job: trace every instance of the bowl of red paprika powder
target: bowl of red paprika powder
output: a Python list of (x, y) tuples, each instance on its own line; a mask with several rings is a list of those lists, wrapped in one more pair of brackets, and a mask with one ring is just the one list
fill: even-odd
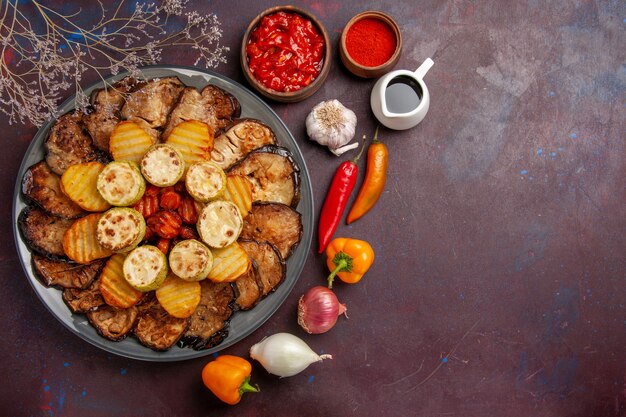
[(253, 88), (266, 97), (279, 102), (296, 102), (308, 98), (319, 89), (327, 77), (331, 64), (331, 47), (328, 33), (319, 19), (309, 11), (293, 6), (288, 5), (268, 8), (251, 21), (242, 39), (240, 60), (244, 75)]
[(340, 39), (340, 56), (343, 63), (349, 71), (360, 77), (367, 78), (377, 78), (388, 72), (398, 62), (402, 46), (402, 40), (400, 30), (395, 20), (383, 12), (375, 11), (365, 11), (354, 16), (345, 26)]

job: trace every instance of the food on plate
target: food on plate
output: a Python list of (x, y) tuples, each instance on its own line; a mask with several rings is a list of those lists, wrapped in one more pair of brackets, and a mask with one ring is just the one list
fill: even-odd
[(86, 289), (72, 288), (63, 289), (62, 298), (72, 313), (81, 313), (83, 314), (106, 305), (106, 304), (99, 288), (100, 284), (100, 278), (96, 278)]
[(178, 318), (171, 315), (162, 307), (155, 296), (151, 294), (147, 301), (138, 306), (139, 313), (133, 331), (140, 343), (156, 351), (164, 351), (174, 346), (187, 330), (190, 322), (188, 318)]
[(132, 329), (137, 317), (138, 311), (136, 307), (132, 307), (124, 309), (120, 309), (106, 305), (93, 310), (88, 311), (86, 315), (90, 324), (94, 327), (101, 336), (113, 341), (118, 341), (124, 339)]
[(223, 169), (226, 170), (234, 164), (242, 159), (251, 151), (266, 145), (273, 145), (277, 144), (277, 140), (273, 132), (269, 127), (257, 120), (253, 119), (243, 119), (236, 122), (220, 135), (216, 136), (213, 149), (211, 153), (211, 160)]
[(230, 201), (220, 200), (216, 200), (205, 205), (199, 215), (197, 226), (198, 232), (202, 241), (212, 248), (223, 248), (231, 244), (236, 241), (240, 234), (243, 226), (243, 220), (240, 212), (236, 205)]
[(252, 151), (242, 160), (236, 164), (229, 170), (229, 174), (245, 176), (250, 182), (252, 187), (252, 201), (279, 202), (296, 208), (299, 201), (300, 175), (299, 169), (295, 163), (291, 154), (287, 149), (271, 145), (267, 145)]
[(135, 248), (144, 238), (146, 230), (146, 225), (143, 216), (137, 211), (131, 208), (125, 207), (117, 207), (108, 210), (100, 216), (96, 229), (96, 238), (101, 246), (115, 253), (119, 253), (128, 252)]
[(297, 13), (293, 13), (280, 11), (263, 17), (259, 24), (251, 33), (246, 46), (246, 52), (250, 71), (255, 78), (267, 88), (280, 92), (291, 92), (299, 90), (309, 85), (320, 73), (322, 67), (325, 47), (324, 39), (311, 20)]
[(267, 241), (260, 241), (248, 239), (239, 239), (238, 242), (248, 255), (257, 267), (257, 272), (261, 281), (263, 290), (263, 297), (276, 289), (282, 283), (286, 276), (286, 267), (285, 262), (277, 248), (271, 243)]
[(156, 141), (135, 121), (122, 121), (116, 125), (111, 133), (109, 141), (109, 148), (112, 158), (117, 161), (130, 161), (139, 163), (146, 152)]
[(48, 213), (42, 209), (35, 206), (29, 206), (20, 213), (18, 220), (19, 227), (23, 237), (30, 248), (41, 255), (48, 256), (62, 257), (66, 255), (63, 245), (63, 236), (72, 225), (74, 220), (60, 218)]
[(322, 145), (327, 146), (332, 153), (338, 156), (351, 149), (358, 147), (358, 143), (348, 144), (351, 141), (355, 134), (357, 118), (353, 111), (345, 107), (342, 103), (335, 99), (331, 100), (323, 101), (317, 104), (311, 111), (306, 119), (306, 125), (307, 133), (310, 139), (315, 141)]
[(97, 189), (97, 181), (99, 175), (105, 167), (105, 165), (96, 161), (81, 163), (69, 166), (66, 171), (62, 174), (60, 185), (62, 192), (83, 209), (92, 212), (100, 212), (107, 209), (111, 206), (101, 195)]
[(227, 324), (233, 313), (233, 301), (235, 296), (233, 288), (230, 283), (216, 283), (209, 280), (200, 280), (201, 292), (201, 297), (200, 302), (190, 319), (190, 324), (180, 343), (181, 346), (189, 346), (197, 350), (207, 349), (221, 343), (228, 333)]
[(330, 241), (340, 221), (346, 206), (348, 200), (356, 183), (358, 172), (357, 162), (363, 152), (364, 146), (363, 146), (356, 157), (349, 161), (342, 162), (336, 170), (327, 194), (323, 204), (319, 219), (318, 233), (319, 239), (319, 253), (322, 253)]
[(245, 218), (250, 210), (252, 205), (252, 187), (249, 180), (245, 176), (231, 174), (226, 176), (225, 198), (228, 200), (233, 202), (238, 208), (243, 218)]
[(87, 131), (93, 140), (93, 144), (102, 151), (109, 152), (109, 141), (112, 131), (121, 119), (120, 111), (125, 102), (124, 95), (128, 93), (132, 88), (142, 84), (130, 77), (127, 77), (105, 88), (96, 90), (92, 93), (91, 102), (93, 110), (84, 116), (83, 120)]
[(22, 182), (22, 193), (29, 199), (34, 202), (52, 215), (69, 219), (73, 219), (84, 215), (85, 211), (62, 192), (60, 184), (60, 176), (54, 173), (49, 167), (45, 161), (40, 161), (29, 168), (24, 175)]
[(100, 159), (92, 140), (84, 129), (83, 122), (83, 113), (79, 111), (74, 111), (59, 117), (52, 127), (48, 136), (44, 142), (44, 146), (46, 162), (54, 173), (62, 175), (69, 166), (92, 161)]
[(239, 276), (234, 282), (237, 294), (235, 301), (236, 305), (242, 310), (248, 310), (255, 306), (262, 297), (263, 295), (263, 284), (259, 276), (256, 265), (252, 264), (244, 274)]
[(170, 274), (159, 288), (156, 289), (155, 294), (160, 305), (172, 316), (178, 318), (188, 318), (194, 313), (201, 299), (201, 287), (199, 282), (195, 281), (187, 281), (180, 278), (173, 274)]
[(226, 175), (222, 169), (212, 162), (206, 160), (193, 163), (189, 168), (185, 177), (185, 184), (187, 192), (197, 201), (202, 203), (206, 203), (221, 197), (224, 193), (226, 186)]
[(184, 160), (182, 154), (176, 147), (166, 144), (156, 144), (149, 148), (141, 159), (140, 165), (141, 171), (145, 179), (150, 183), (159, 187), (173, 186), (183, 177), (185, 166)]
[(131, 286), (139, 291), (146, 292), (157, 289), (163, 282), (167, 276), (168, 270), (167, 259), (164, 253), (159, 250), (156, 246), (148, 245), (142, 245), (132, 250), (125, 259), (123, 265), (123, 273), (127, 281)]
[(131, 307), (135, 305), (144, 297), (144, 293), (133, 288), (124, 277), (123, 266), (126, 254), (115, 254), (108, 259), (100, 275), (100, 291), (106, 303), (111, 306), (117, 308), (122, 309)]
[(298, 245), (302, 237), (303, 230), (301, 214), (289, 206), (279, 203), (269, 203), (255, 202), (252, 206), (251, 210), (245, 219), (243, 228), (240, 238), (252, 239), (260, 241), (267, 241), (274, 245), (279, 251), (283, 259), (287, 259)]
[[(300, 214), (292, 208), (272, 210), (250, 217), (255, 205), (280, 198), (296, 207), (299, 194), (299, 168), (285, 148), (280, 148), (272, 129), (255, 119), (236, 120), (242, 110), (236, 97), (216, 86), (209, 85), (200, 91), (186, 87), (175, 78), (169, 78), (141, 81), (126, 78), (92, 94), (92, 107), (87, 114), (72, 112), (58, 118), (45, 141), (45, 159), (27, 169), (21, 184), (27, 207), (19, 214), (19, 227), (24, 241), (32, 251), (32, 268), (44, 285), (62, 288), (62, 298), (72, 313), (88, 315), (88, 322), (106, 339), (118, 341), (129, 335), (148, 348), (160, 351), (175, 346), (205, 350), (222, 342), (227, 336), (233, 312), (252, 309), (286, 278), (286, 258), (302, 236)], [(238, 240), (248, 217), (262, 225), (262, 216), (276, 216), (273, 226), (286, 228), (276, 235), (287, 234), (284, 257), (273, 244), (258, 236), (256, 241)], [(250, 171), (225, 174), (224, 170), (240, 163)]]
[(85, 289), (94, 281), (99, 274), (105, 262), (104, 260), (97, 260), (89, 264), (78, 264), (61, 259), (50, 259), (40, 255), (34, 254), (32, 260), (33, 266), (36, 274), (46, 286), (50, 287), (55, 286), (62, 288), (72, 288)]
[(135, 204), (142, 197), (146, 187), (146, 183), (137, 164), (130, 161), (113, 161), (106, 165), (97, 177), (97, 189), (103, 199), (113, 206), (129, 206)]
[(139, 118), (143, 119), (153, 128), (162, 128), (166, 125), (170, 112), (176, 104), (184, 88), (183, 83), (176, 77), (165, 77), (154, 79), (147, 82), (142, 86), (129, 93), (121, 110), (121, 115), (123, 119)]
[(243, 394), (247, 392), (258, 392), (259, 388), (253, 386), (249, 383), (252, 367), (248, 361), (242, 358), (230, 355), (222, 355), (205, 365), (202, 371), (202, 378), (204, 385), (212, 391), (220, 400), (231, 405), (239, 403)]
[(185, 165), (187, 170), (193, 163), (207, 161), (210, 157), (214, 142), (214, 135), (212, 129), (204, 122), (197, 120), (187, 120), (176, 125), (166, 137), (166, 143), (173, 146), (179, 150), (183, 158)]
[(177, 276), (184, 280), (191, 281), (198, 281), (206, 278), (213, 266), (213, 255), (209, 248), (202, 243), (195, 239), (187, 239), (177, 243), (169, 252), (168, 258), (171, 271)]
[(97, 259), (105, 258), (110, 256), (114, 253), (110, 249), (106, 248), (99, 243), (97, 236), (97, 226), (101, 216), (101, 213), (93, 213), (74, 221), (64, 234), (62, 240), (63, 253), (70, 259), (78, 263), (85, 264), (89, 263)]
[(235, 280), (248, 271), (251, 266), (251, 261), (245, 250), (236, 242), (235, 242), (223, 248), (214, 248), (212, 251), (214, 258), (212, 268), (208, 275), (208, 279), (215, 282), (230, 282)]
[(192, 87), (186, 87), (183, 91), (177, 104), (171, 112), (166, 126), (163, 133), (163, 138), (167, 139), (174, 127), (185, 121), (191, 120), (195, 120), (206, 123), (210, 128), (211, 136), (231, 123), (233, 119), (239, 117), (241, 110), (240, 104), (234, 96), (222, 89), (214, 85), (208, 85), (200, 92)]
[(383, 192), (386, 181), (388, 164), (388, 150), (384, 143), (378, 141), (378, 128), (377, 126), (373, 140), (368, 149), (368, 155), (366, 172), (364, 180), (345, 222), (349, 224), (366, 214), (375, 204)]
[(346, 238), (337, 238), (330, 242), (326, 249), (327, 265), (331, 273), (328, 277), (328, 288), (332, 288), (334, 277), (338, 275), (342, 282), (353, 284), (357, 283), (368, 270), (374, 261), (375, 255), (371, 245), (367, 242), (362, 240)]

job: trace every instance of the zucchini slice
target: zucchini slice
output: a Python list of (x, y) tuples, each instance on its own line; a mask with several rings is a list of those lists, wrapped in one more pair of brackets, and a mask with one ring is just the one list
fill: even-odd
[(198, 232), (202, 241), (212, 248), (223, 248), (235, 242), (239, 236), (243, 227), (243, 220), (238, 208), (234, 203), (228, 201), (218, 200), (207, 204), (200, 213), (197, 225)]
[(134, 204), (141, 199), (146, 188), (145, 181), (137, 164), (131, 161), (113, 161), (105, 166), (97, 178), (97, 189), (101, 196), (110, 204), (114, 206), (129, 206)]
[(213, 262), (213, 255), (207, 246), (195, 239), (187, 239), (178, 243), (170, 250), (168, 258), (171, 271), (180, 278), (187, 281), (198, 281), (206, 278), (212, 268)]
[(205, 203), (220, 198), (224, 193), (227, 181), (225, 172), (218, 166), (212, 162), (206, 161), (193, 163), (188, 170), (185, 179), (185, 185), (188, 192), (197, 202)]
[(139, 291), (146, 292), (157, 289), (162, 284), (166, 277), (168, 272), (167, 260), (165, 255), (156, 246), (148, 245), (144, 245), (136, 248), (131, 251), (124, 261), (123, 266), (123, 270), (124, 276), (130, 285)]
[(161, 187), (173, 186), (182, 178), (185, 167), (183, 157), (179, 150), (173, 146), (166, 144), (158, 144), (152, 146), (145, 154), (142, 159), (140, 164), (142, 173), (147, 181), (152, 184)]
[(117, 253), (123, 252), (127, 252), (133, 249), (143, 240), (146, 230), (146, 224), (142, 215), (137, 210), (126, 207), (118, 207), (107, 210), (101, 217), (98, 222), (96, 232), (96, 237), (101, 246)]

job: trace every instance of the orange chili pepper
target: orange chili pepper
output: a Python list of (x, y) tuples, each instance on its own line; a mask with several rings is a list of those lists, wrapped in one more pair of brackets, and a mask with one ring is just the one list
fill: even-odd
[(330, 242), (326, 249), (327, 261), (327, 265), (331, 273), (328, 277), (328, 288), (332, 288), (334, 277), (337, 276), (344, 282), (352, 284), (357, 283), (367, 271), (372, 264), (375, 258), (373, 250), (369, 243), (361, 240), (345, 238), (337, 238)]
[(220, 355), (214, 360), (205, 365), (202, 371), (202, 378), (205, 385), (208, 388), (222, 401), (231, 405), (237, 404), (241, 399), (242, 395), (247, 392), (258, 392), (260, 389), (249, 384), (252, 367), (248, 361), (240, 357), (229, 355)]
[(383, 191), (386, 182), (388, 163), (388, 150), (386, 146), (378, 140), (378, 128), (377, 126), (372, 143), (368, 149), (368, 158), (365, 178), (359, 192), (347, 217), (346, 223), (349, 224), (366, 214), (376, 203)]

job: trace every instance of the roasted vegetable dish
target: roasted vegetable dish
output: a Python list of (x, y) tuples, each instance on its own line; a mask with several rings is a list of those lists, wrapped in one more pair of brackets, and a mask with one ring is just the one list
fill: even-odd
[(286, 278), (286, 262), (304, 235), (301, 214), (296, 210), (300, 195), (300, 169), (288, 149), (283, 147), (271, 128), (258, 119), (240, 118), (241, 107), (236, 97), (213, 84), (199, 90), (184, 85), (176, 76), (142, 81), (127, 78), (92, 94), (90, 112), (72, 111), (57, 118), (44, 142), (45, 158), (28, 168), (22, 180), (22, 193), (28, 204), (17, 217), (21, 236), (32, 253), (32, 270), (45, 286), (58, 288), (71, 313), (84, 315), (101, 336), (115, 342), (131, 336), (150, 349), (162, 352), (175, 346), (203, 350), (218, 345), (227, 337), (230, 318), (239, 311), (250, 310), (276, 289)]

